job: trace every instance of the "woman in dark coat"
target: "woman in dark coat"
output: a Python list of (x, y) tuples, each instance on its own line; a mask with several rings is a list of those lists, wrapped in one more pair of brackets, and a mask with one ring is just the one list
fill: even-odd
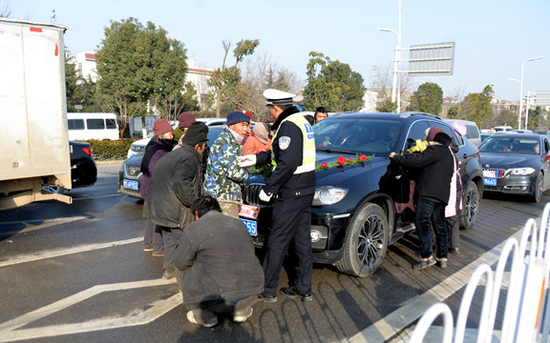
[[(454, 160), (450, 149), (451, 139), (442, 129), (434, 127), (429, 130), (428, 137), (429, 145), (423, 152), (403, 155), (398, 155), (392, 152), (389, 157), (402, 166), (420, 169), (420, 178), (417, 186), (418, 194), (415, 223), (419, 240), (421, 261), (412, 267), (416, 270), (422, 270), (436, 264), (436, 258), (441, 268), (446, 268), (447, 264), (448, 242), (448, 235), (445, 218), (445, 208), (449, 200), (451, 179), (454, 171)], [(437, 256), (434, 260), (432, 249), (432, 237), (430, 224), (433, 224), (437, 239)]]
[[(175, 143), (173, 140), (173, 129), (165, 118), (155, 121), (153, 126), (154, 132), (154, 136), (145, 148), (145, 153), (142, 160), (141, 166), (142, 178), (140, 190), (140, 194), (145, 198), (153, 170), (160, 158), (172, 150)], [(162, 231), (148, 219), (145, 224), (144, 243), (144, 252), (152, 251), (153, 256), (160, 257), (164, 255), (164, 247), (162, 235)]]

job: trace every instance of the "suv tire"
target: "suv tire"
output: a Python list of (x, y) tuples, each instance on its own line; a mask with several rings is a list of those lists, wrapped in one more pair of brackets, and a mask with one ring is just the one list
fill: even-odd
[(370, 203), (366, 203), (361, 206), (352, 219), (345, 242), (343, 256), (335, 265), (341, 272), (351, 275), (361, 277), (366, 277), (371, 275), (376, 271), (383, 261), (387, 249), (389, 238), (389, 231), (386, 214), (382, 208), (376, 204)]

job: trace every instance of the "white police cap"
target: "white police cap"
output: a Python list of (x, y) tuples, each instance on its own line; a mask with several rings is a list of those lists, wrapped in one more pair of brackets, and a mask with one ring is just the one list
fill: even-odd
[(292, 105), (293, 103), (293, 99), (295, 96), (295, 94), (274, 89), (268, 89), (263, 92), (263, 95), (266, 99), (267, 105)]

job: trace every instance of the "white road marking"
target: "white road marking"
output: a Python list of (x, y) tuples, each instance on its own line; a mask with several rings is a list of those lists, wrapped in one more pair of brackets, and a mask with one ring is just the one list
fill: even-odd
[(24, 229), (20, 230), (15, 230), (7, 232), (7, 234), (11, 234), (28, 232), (37, 230), (52, 226), (59, 225), (80, 220), (87, 218), (83, 216), (74, 216), (76, 217), (62, 218), (58, 218), (47, 220), (42, 219), (28, 220), (18, 221), (4, 222), (0, 222), (0, 225), (5, 225), (26, 224), (24, 225), (35, 223), (40, 223), (37, 225), (29, 226)]
[[(183, 303), (181, 291), (166, 299), (158, 301), (131, 312), (124, 316), (104, 317), (80, 323), (74, 323), (24, 329), (19, 328), (40, 319), (74, 305), (104, 292), (127, 290), (148, 287), (152, 287), (168, 285), (176, 282), (176, 279), (167, 280), (161, 279), (148, 280), (102, 285), (98, 285), (36, 310), (4, 323), (0, 324), (0, 342), (8, 342), (80, 333), (148, 324)], [(148, 308), (144, 312), (143, 308)]]
[[(413, 298), (400, 308), (392, 313), (353, 336), (341, 342), (360, 343), (382, 343), (386, 342), (398, 334), (422, 316), (427, 309), (433, 304), (444, 300), (451, 296), (458, 291), (468, 283), (473, 272), (480, 265), (485, 263), (491, 266), (497, 262), (506, 240), (494, 248), (426, 292)], [(510, 237), (514, 237), (519, 241), (523, 230), (520, 230)]]
[(82, 245), (64, 249), (60, 249), (38, 252), (28, 255), (21, 255), (13, 257), (5, 261), (0, 261), (0, 268), (7, 266), (24, 263), (50, 258), (63, 256), (73, 254), (119, 246), (143, 241), (143, 237), (138, 237), (134, 238), (106, 243), (99, 243), (86, 245)]
[[(104, 292), (126, 290), (147, 287), (162, 286), (177, 282), (174, 280), (155, 279), (149, 280), (102, 285), (98, 285), (4, 323), (0, 324), (0, 342), (7, 342), (79, 333), (141, 325), (150, 323), (181, 304), (183, 300), (180, 291), (167, 299), (159, 301), (131, 312), (125, 316), (109, 317), (104, 317), (80, 323), (73, 323), (26, 329), (17, 329), (32, 322), (59, 311)], [(473, 271), (482, 263), (493, 265), (498, 259), (505, 241), (428, 291), (413, 298), (402, 307), (355, 335), (342, 341), (356, 343), (365, 343), (386, 342), (423, 315), (426, 310), (434, 303), (448, 298), (467, 284)], [(83, 245), (71, 248), (40, 252), (30, 255), (17, 256), (7, 261), (0, 262), (1, 267), (55, 257), (135, 243), (142, 241), (142, 236), (130, 239), (100, 244)], [(520, 230), (512, 236), (519, 240), (521, 234)]]
[(93, 196), (88, 196), (76, 198), (73, 197), (73, 202), (76, 201), (94, 199), (99, 199), (107, 197), (122, 197), (125, 195), (121, 194), (116, 193), (112, 194), (108, 194)]

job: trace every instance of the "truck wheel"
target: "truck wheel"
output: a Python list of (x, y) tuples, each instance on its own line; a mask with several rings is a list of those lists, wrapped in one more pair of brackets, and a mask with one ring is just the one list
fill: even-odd
[(544, 183), (544, 176), (540, 171), (537, 177), (536, 182), (535, 182), (533, 191), (530, 196), (531, 201), (535, 202), (536, 203), (540, 202), (540, 201), (542, 197), (544, 186), (543, 181)]
[(472, 181), (469, 181), (463, 195), (463, 207), (460, 213), (459, 218), (459, 224), (461, 229), (469, 230), (472, 229), (477, 217), (478, 212), (480, 203), (479, 191), (476, 184)]
[(386, 214), (379, 205), (368, 203), (360, 208), (356, 213), (351, 222), (345, 243), (343, 257), (334, 265), (342, 272), (353, 276), (364, 277), (372, 275), (378, 268), (381, 264), (386, 253), (389, 237), (389, 232)]

